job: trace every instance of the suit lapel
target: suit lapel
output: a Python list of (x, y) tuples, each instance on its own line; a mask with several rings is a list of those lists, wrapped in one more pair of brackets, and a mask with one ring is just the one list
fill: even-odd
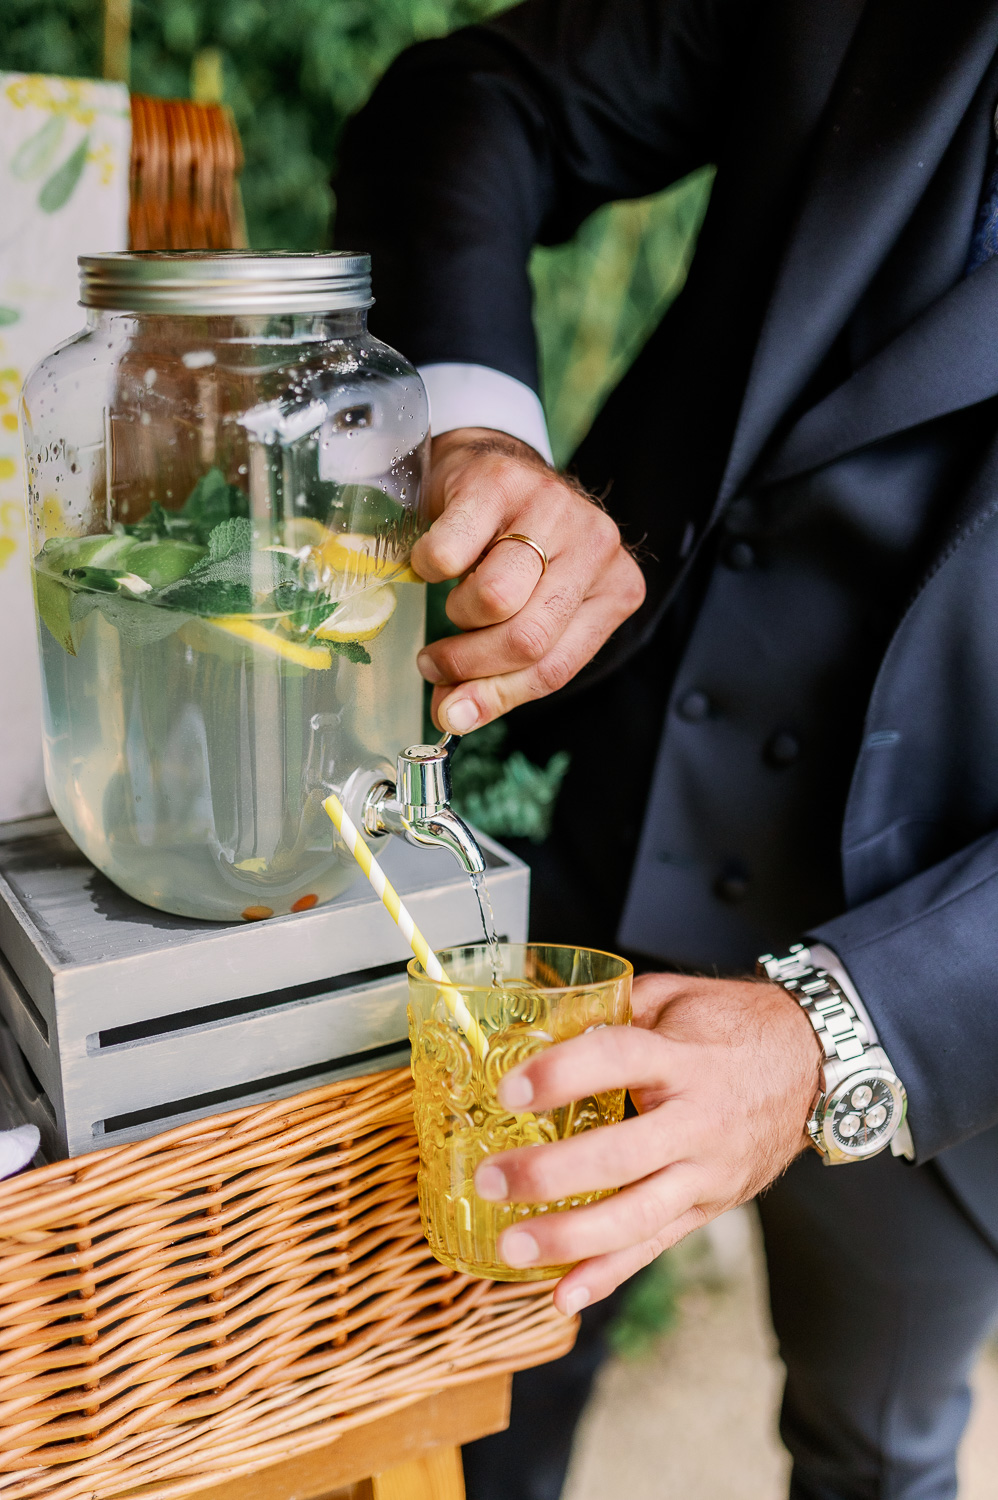
[(873, 443), (998, 394), (998, 259), (994, 259), (963, 281), (824, 400), (805, 413), (753, 480), (763, 485), (782, 482), (815, 469)]
[(994, 7), (986, 0), (967, 0), (960, 6), (942, 4), (937, 0), (870, 0), (835, 90), (816, 146), (802, 205), (783, 260), (762, 329), (719, 496), (718, 508), (728, 501), (745, 480), (770, 437), (817, 370), (918, 203), (995, 53)]

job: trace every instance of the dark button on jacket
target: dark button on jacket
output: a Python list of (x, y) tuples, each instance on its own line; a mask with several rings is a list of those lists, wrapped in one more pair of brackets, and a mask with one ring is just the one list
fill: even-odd
[(680, 717), (690, 723), (697, 723), (707, 719), (710, 715), (712, 706), (710, 697), (703, 690), (691, 689), (681, 695), (676, 706), (676, 710)]
[(799, 738), (789, 731), (777, 731), (768, 741), (764, 750), (764, 758), (767, 764), (776, 769), (781, 769), (793, 764), (799, 757), (801, 748)]

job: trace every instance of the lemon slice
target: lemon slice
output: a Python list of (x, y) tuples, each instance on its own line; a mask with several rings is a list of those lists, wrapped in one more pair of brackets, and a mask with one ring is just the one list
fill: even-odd
[(359, 594), (340, 605), (316, 630), (316, 638), (340, 643), (365, 642), (377, 637), (387, 624), (395, 610), (397, 601), (393, 589), (386, 585)]
[(207, 617), (205, 623), (230, 635), (240, 638), (265, 651), (278, 655), (295, 664), (312, 669), (323, 670), (330, 668), (333, 657), (327, 648), (299, 644), (242, 616)]
[(285, 519), (282, 524), (283, 542), (286, 549), (296, 553), (306, 547), (322, 549), (330, 539), (330, 533), (327, 527), (314, 518), (297, 516)]
[(329, 538), (318, 550), (322, 564), (332, 571), (365, 578), (389, 578), (394, 582), (423, 582), (409, 565), (397, 558), (378, 556), (378, 538), (368, 534), (346, 533)]

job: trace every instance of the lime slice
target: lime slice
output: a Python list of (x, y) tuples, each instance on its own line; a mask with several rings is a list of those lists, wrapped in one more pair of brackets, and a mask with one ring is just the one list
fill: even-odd
[(395, 610), (397, 601), (393, 589), (387, 585), (364, 591), (343, 603), (314, 631), (317, 638), (339, 643), (366, 642), (378, 636), (387, 624)]
[(280, 656), (297, 665), (315, 670), (328, 670), (332, 663), (332, 654), (327, 648), (302, 645), (243, 616), (234, 615), (206, 618), (203, 623), (228, 635), (242, 640), (263, 651)]
[(140, 541), (126, 534), (107, 534), (98, 536), (62, 538), (47, 542), (36, 561), (40, 568), (60, 575), (71, 569), (92, 568), (119, 574), (133, 573), (155, 588), (161, 588), (182, 578), (207, 552), (206, 548), (191, 542), (175, 539)]
[(113, 569), (120, 564), (125, 556), (135, 545), (132, 539), (125, 535), (102, 534), (97, 536), (75, 537), (63, 537), (47, 541), (36, 559), (37, 566), (45, 571), (59, 575), (73, 567), (93, 566), (106, 569)]
[(207, 549), (197, 544), (176, 539), (134, 543), (124, 560), (129, 570), (144, 579), (154, 588), (163, 588), (185, 576), (195, 564), (205, 556)]
[(346, 533), (329, 538), (318, 550), (322, 564), (334, 572), (347, 574), (357, 578), (383, 578), (398, 581), (422, 582), (407, 563), (398, 558), (379, 556), (378, 549), (379, 540), (376, 536), (357, 533)]
[(69, 655), (75, 656), (77, 643), (74, 639), (70, 609), (72, 595), (69, 589), (58, 579), (38, 569), (33, 569), (33, 577), (38, 613), (41, 620), (55, 639)]

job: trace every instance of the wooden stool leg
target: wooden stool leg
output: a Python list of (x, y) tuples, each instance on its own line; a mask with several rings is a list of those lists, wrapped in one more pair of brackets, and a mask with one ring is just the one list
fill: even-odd
[(373, 1476), (371, 1482), (373, 1500), (466, 1500), (460, 1449), (441, 1447), (378, 1475)]

